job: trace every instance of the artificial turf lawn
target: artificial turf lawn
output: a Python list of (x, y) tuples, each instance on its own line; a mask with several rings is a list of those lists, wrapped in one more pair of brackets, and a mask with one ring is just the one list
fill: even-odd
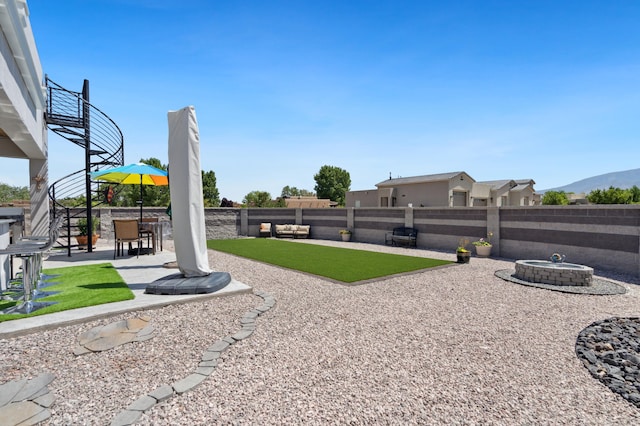
[(208, 248), (291, 269), (297, 270), (343, 282), (350, 283), (449, 264), (454, 262), (426, 258), (325, 246), (272, 239), (252, 238), (245, 239), (213, 240), (206, 241)]
[[(109, 263), (90, 265), (66, 267), (45, 270), (44, 273), (50, 275), (60, 275), (48, 281), (59, 283), (40, 290), (44, 292), (60, 291), (60, 293), (36, 300), (38, 301), (54, 301), (58, 303), (40, 309), (30, 314), (0, 314), (0, 322), (10, 320), (46, 314), (72, 309), (120, 301), (133, 299), (134, 295), (113, 266)], [(17, 302), (0, 301), (0, 310), (13, 306)]]

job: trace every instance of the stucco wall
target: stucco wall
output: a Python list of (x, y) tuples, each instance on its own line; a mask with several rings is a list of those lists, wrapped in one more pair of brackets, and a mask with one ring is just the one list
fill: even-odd
[(411, 203), (413, 207), (439, 207), (448, 206), (449, 200), (449, 186), (448, 181), (435, 182), (411, 184), (398, 186), (396, 189), (397, 207), (406, 207)]
[(371, 190), (351, 191), (346, 192), (345, 203), (346, 207), (378, 207), (378, 193), (377, 189), (369, 189)]

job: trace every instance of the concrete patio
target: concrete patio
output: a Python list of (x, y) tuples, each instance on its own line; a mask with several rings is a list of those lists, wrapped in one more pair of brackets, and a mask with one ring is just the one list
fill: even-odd
[(111, 263), (135, 295), (135, 299), (65, 311), (0, 323), (0, 339), (13, 337), (38, 331), (50, 329), (61, 326), (80, 323), (100, 318), (104, 318), (126, 312), (156, 308), (172, 304), (184, 303), (195, 300), (241, 293), (246, 292), (251, 292), (251, 287), (234, 280), (224, 288), (214, 293), (208, 294), (186, 295), (167, 295), (145, 294), (145, 288), (147, 284), (177, 273), (179, 269), (164, 267), (169, 263), (175, 263), (176, 259), (175, 253), (171, 251), (173, 246), (171, 241), (167, 241), (164, 251), (158, 251), (155, 255), (127, 256), (113, 258), (113, 242), (103, 239), (98, 241), (96, 248), (90, 253), (85, 251), (75, 250), (69, 258), (65, 252), (52, 253), (44, 263), (44, 269), (103, 263)]

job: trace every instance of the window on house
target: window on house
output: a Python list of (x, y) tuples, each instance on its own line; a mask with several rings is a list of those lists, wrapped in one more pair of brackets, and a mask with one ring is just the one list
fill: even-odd
[(389, 202), (388, 197), (381, 197), (380, 202), (381, 207), (388, 207)]

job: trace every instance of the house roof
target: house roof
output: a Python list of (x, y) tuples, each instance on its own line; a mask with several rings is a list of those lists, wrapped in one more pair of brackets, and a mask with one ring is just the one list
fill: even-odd
[(515, 187), (510, 190), (514, 191), (521, 191), (525, 189), (529, 188), (533, 189), (530, 184), (526, 183), (527, 184), (519, 184), (515, 186)]
[(483, 181), (478, 182), (476, 183), (488, 185), (492, 187), (492, 189), (499, 189), (507, 185), (511, 185), (513, 183), (515, 186), (515, 181), (510, 179), (507, 179), (503, 180)]
[(506, 186), (510, 186), (510, 190), (515, 191), (521, 191), (528, 187), (532, 188), (535, 183), (534, 179), (520, 179), (516, 180), (508, 179), (503, 180), (483, 181), (476, 183), (490, 185), (492, 189), (497, 190)]
[(458, 176), (459, 175), (465, 172), (457, 171), (459, 172), (454, 172), (435, 174), (426, 175), (409, 177), (403, 178), (394, 178), (388, 179), (377, 184), (376, 183), (376, 188), (410, 184), (432, 182), (447, 181)]
[(293, 197), (289, 198), (285, 198), (286, 208), (327, 208), (338, 204), (328, 199), (319, 199), (316, 197)]

